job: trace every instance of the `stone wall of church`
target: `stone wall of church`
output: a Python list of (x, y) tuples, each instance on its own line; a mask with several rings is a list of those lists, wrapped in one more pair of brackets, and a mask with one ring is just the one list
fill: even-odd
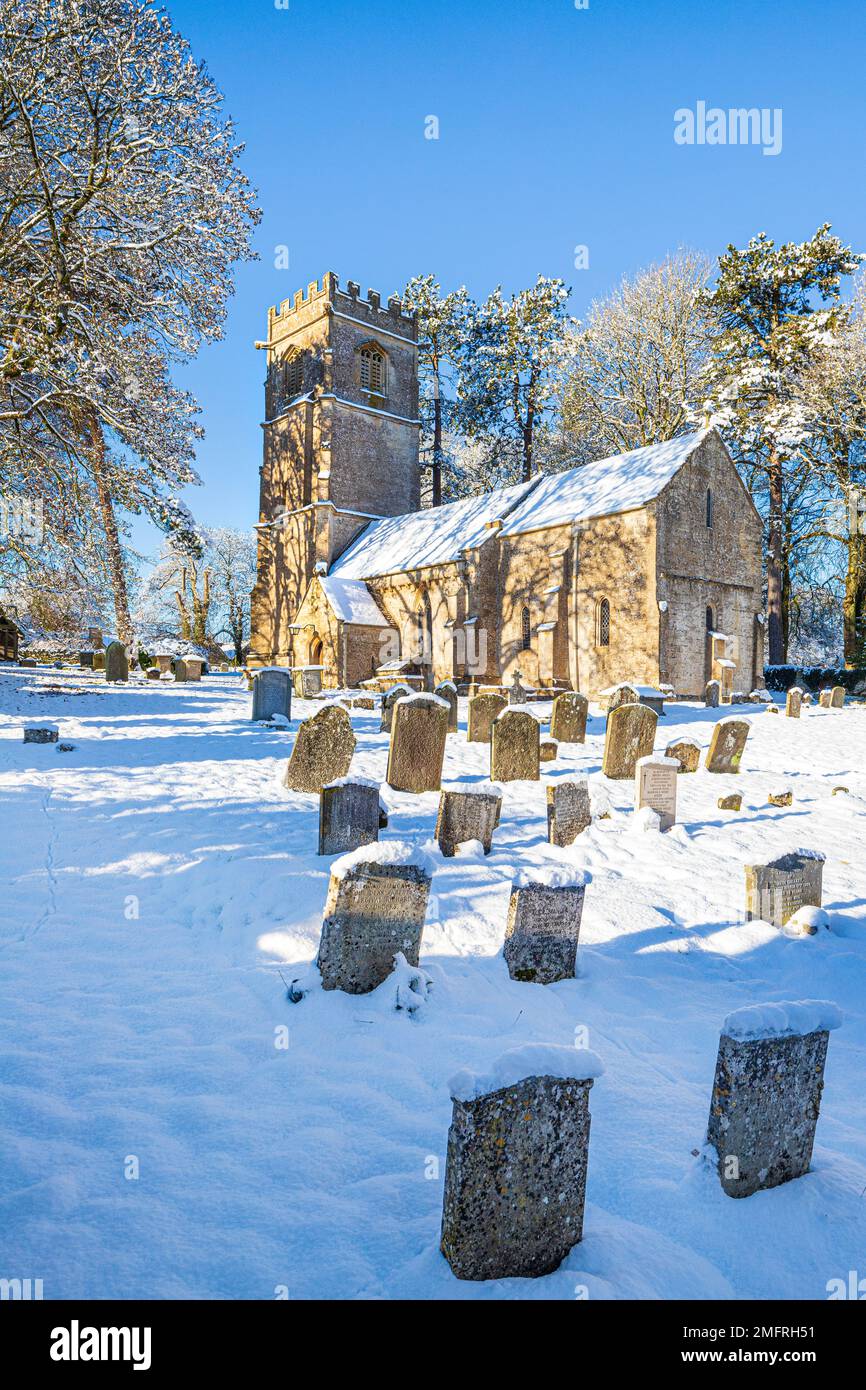
[[(657, 685), (659, 678), (659, 613), (656, 589), (655, 564), (656, 536), (652, 509), (645, 508), (579, 524), (576, 551), (576, 647), (578, 688), (589, 697), (612, 685), (628, 679), (644, 684)], [(602, 604), (608, 604), (608, 623), (602, 624)], [(606, 627), (608, 642), (603, 642)]]

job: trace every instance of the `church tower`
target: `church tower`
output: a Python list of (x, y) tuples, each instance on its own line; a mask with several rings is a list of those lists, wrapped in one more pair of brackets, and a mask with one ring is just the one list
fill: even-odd
[(354, 281), (341, 290), (337, 276), (331, 272), (268, 313), (268, 341), (255, 345), (266, 352), (264, 451), (261, 469), (257, 575), (251, 606), (251, 664), (289, 664), (292, 660), (292, 624), (314, 572), (324, 573), (371, 518), (417, 511), (420, 501), (416, 315), (404, 312), (400, 298), (392, 295), (383, 308), (379, 294), (371, 289), (363, 300)]

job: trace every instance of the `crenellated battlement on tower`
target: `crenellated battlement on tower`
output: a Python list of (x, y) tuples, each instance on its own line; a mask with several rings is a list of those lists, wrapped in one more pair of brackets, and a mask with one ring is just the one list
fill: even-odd
[(405, 310), (400, 295), (391, 294), (383, 306), (380, 293), (371, 287), (362, 298), (360, 284), (348, 280), (345, 290), (340, 287), (338, 275), (329, 271), (324, 274), (321, 281), (310, 282), (306, 290), (298, 289), (293, 296), (268, 310), (268, 341), (272, 340), (275, 330), (282, 336), (295, 320), (302, 318), (308, 323), (313, 312), (337, 312), (414, 340), (417, 338), (416, 313)]

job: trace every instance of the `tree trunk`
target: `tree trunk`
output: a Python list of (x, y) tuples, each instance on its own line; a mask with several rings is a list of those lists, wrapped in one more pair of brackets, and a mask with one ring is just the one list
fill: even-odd
[(442, 414), (438, 372), (434, 377), (434, 398), (433, 402), (434, 416), (432, 476), (432, 505), (436, 507), (441, 505), (442, 501)]
[(180, 639), (184, 641), (191, 641), (191, 628), (188, 611), (185, 602), (183, 594), (179, 590), (175, 590), (175, 597), (179, 613)]
[(767, 571), (768, 660), (770, 665), (783, 665), (787, 655), (784, 627), (783, 578), (783, 471), (781, 462), (774, 453), (770, 458), (769, 477), (769, 517)]
[(102, 427), (95, 413), (91, 412), (89, 418), (89, 427), (92, 446), (91, 461), (105, 537), (108, 567), (111, 581), (118, 639), (130, 650), (133, 640), (133, 629), (130, 614), (126, 576), (116, 519), (105, 464), (105, 445)]
[(848, 536), (847, 563), (843, 616), (844, 657), (846, 666), (861, 668), (866, 666), (866, 536), (855, 531)]
[(210, 601), (210, 571), (206, 569), (204, 573), (202, 598), (196, 593), (195, 582), (195, 574), (192, 575), (191, 590), (194, 616), (193, 623), (192, 640), (198, 644), (204, 644), (206, 640), (207, 621), (209, 613)]

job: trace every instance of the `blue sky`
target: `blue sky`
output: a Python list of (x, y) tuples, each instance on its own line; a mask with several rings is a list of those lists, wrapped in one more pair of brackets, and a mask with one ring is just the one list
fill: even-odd
[[(285, 9), (268, 0), (169, 0), (169, 14), (221, 87), (246, 145), (245, 165), (265, 214), (255, 239), (261, 260), (240, 268), (224, 337), (177, 376), (198, 397), (207, 434), (197, 456), (204, 487), (188, 490), (187, 501), (202, 524), (245, 526), (255, 523), (261, 446), (263, 356), (252, 345), (265, 334), (267, 308), (329, 269), (388, 295), (415, 273), (434, 272), (446, 289), (463, 283), (479, 298), (500, 282), (509, 291), (534, 281), (537, 274), (560, 275), (572, 286), (575, 315), (627, 274), (683, 244), (715, 254), (763, 229), (778, 240), (803, 239), (825, 220), (847, 241), (866, 250), (864, 165), (866, 6), (855, 0), (592, 0), (586, 10), (567, 0), (409, 0), (376, 6), (351, 0), (291, 0)], [(767, 157), (758, 146), (677, 145), (674, 141), (674, 111), (700, 102), (719, 107), (782, 108), (781, 153)], [(140, 522), (133, 531), (137, 545), (153, 553), (159, 537)], [(589, 269), (574, 269), (574, 247), (589, 248)], [(289, 270), (275, 269), (275, 247), (289, 247)], [(439, 140), (425, 139), (425, 117), (439, 119)]]

